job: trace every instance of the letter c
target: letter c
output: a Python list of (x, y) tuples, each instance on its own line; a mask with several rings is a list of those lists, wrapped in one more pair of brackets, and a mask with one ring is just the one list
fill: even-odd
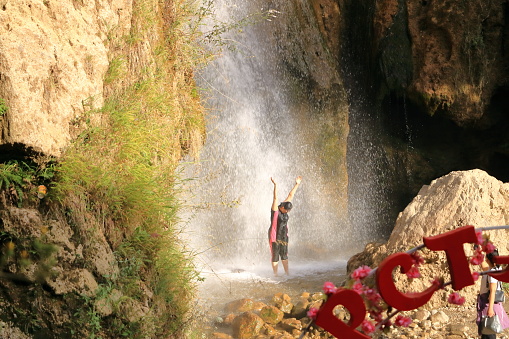
[(413, 264), (413, 260), (410, 254), (400, 252), (393, 254), (386, 258), (379, 266), (376, 275), (377, 285), (381, 296), (389, 305), (401, 311), (406, 311), (415, 309), (427, 303), (439, 286), (433, 285), (423, 292), (417, 293), (401, 293), (396, 287), (393, 281), (392, 273), (394, 268), (401, 265), (401, 272), (404, 273), (410, 269)]

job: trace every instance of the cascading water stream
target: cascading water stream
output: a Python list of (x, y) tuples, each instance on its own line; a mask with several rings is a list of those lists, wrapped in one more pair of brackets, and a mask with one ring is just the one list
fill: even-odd
[[(299, 85), (299, 70), (290, 69), (272, 32), (278, 29), (283, 32), (289, 28), (280, 28), (292, 20), (284, 10), (292, 4), (283, 4), (278, 9), (278, 17), (271, 21), (265, 21), (243, 27), (242, 32), (230, 32), (223, 39), (235, 40), (236, 51), (226, 50), (197, 76), (198, 84), (205, 89), (204, 95), (210, 108), (207, 124), (207, 140), (198, 163), (185, 164), (185, 176), (194, 179), (186, 189), (193, 193), (188, 202), (194, 209), (182, 218), (189, 220), (184, 234), (195, 254), (196, 262), (206, 280), (218, 278), (221, 284), (230, 286), (231, 274), (237, 274), (249, 281), (273, 281), (267, 233), (269, 227), (273, 188), (270, 178), (274, 178), (278, 184), (279, 201), (283, 201), (292, 187), (296, 176), (303, 175), (303, 181), (293, 200), (294, 208), (290, 213), (289, 228), (290, 277), (316, 276), (316, 272), (330, 272), (329, 280), (338, 279), (338, 272), (343, 272), (347, 258), (355, 251), (359, 251), (362, 244), (352, 243), (351, 230), (343, 198), (333, 193), (341, 178), (323, 174), (320, 153), (312, 142), (320, 132), (317, 115), (307, 102), (307, 87)], [(261, 2), (227, 1), (215, 2), (217, 19), (223, 22), (235, 20), (257, 11), (270, 9)], [(211, 287), (207, 286), (207, 292), (211, 294)], [(299, 36), (299, 32), (293, 32), (293, 36)], [(307, 7), (305, 0), (300, 6)]]

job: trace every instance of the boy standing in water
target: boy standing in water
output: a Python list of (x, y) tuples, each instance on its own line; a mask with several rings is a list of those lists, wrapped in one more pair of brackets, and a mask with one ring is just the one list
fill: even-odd
[(301, 182), (302, 177), (298, 176), (295, 181), (295, 185), (291, 190), (287, 198), (277, 206), (277, 184), (271, 176), (271, 180), (274, 186), (273, 197), (273, 201), (271, 211), (271, 225), (268, 231), (269, 241), (271, 252), (271, 259), (273, 271), (276, 277), (278, 274), (278, 267), (279, 257), (281, 259), (286, 275), (289, 275), (288, 262), (288, 228), (287, 224), (289, 218), (288, 213), (292, 208), (292, 204), (291, 202), (297, 189)]

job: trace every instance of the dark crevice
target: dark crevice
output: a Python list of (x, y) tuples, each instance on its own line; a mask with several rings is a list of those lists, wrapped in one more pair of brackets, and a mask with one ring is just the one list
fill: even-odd
[(27, 162), (40, 157), (44, 155), (44, 154), (38, 151), (31, 147), (25, 145), (21, 143), (14, 143), (12, 144), (6, 144), (0, 145), (0, 163), (4, 163), (10, 160), (22, 161)]

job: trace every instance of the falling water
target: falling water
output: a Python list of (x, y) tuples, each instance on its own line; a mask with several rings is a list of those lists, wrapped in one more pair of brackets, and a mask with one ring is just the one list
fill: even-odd
[[(222, 39), (235, 42), (236, 51), (225, 50), (197, 76), (198, 84), (205, 89), (203, 94), (210, 110), (207, 119), (207, 140), (198, 162), (185, 165), (185, 175), (192, 180), (186, 189), (194, 195), (189, 198), (190, 214), (183, 217), (189, 222), (184, 233), (195, 253), (197, 264), (203, 274), (218, 275), (239, 272), (249, 272), (259, 279), (272, 278), (267, 231), (269, 227), (273, 188), (270, 178), (274, 178), (278, 184), (278, 202), (283, 201), (293, 186), (296, 176), (303, 175), (303, 181), (295, 196), (289, 222), (289, 241), (290, 269), (293, 276), (305, 276), (318, 271), (344, 269), (346, 261), (350, 255), (362, 249), (358, 237), (353, 237), (344, 200), (346, 193), (335, 194), (342, 180), (339, 173), (325, 175), (321, 169), (320, 154), (312, 142), (320, 132), (317, 109), (308, 104), (306, 86), (299, 83), (299, 70), (289, 69), (272, 32), (292, 19), (284, 11), (289, 4), (280, 5), (278, 17), (243, 27), (242, 32), (230, 32)], [(216, 3), (216, 17), (223, 22), (236, 20), (256, 11), (271, 9), (258, 2), (236, 1), (237, 5), (224, 0)], [(306, 0), (300, 3), (306, 10)], [(316, 30), (317, 40), (321, 34)]]

